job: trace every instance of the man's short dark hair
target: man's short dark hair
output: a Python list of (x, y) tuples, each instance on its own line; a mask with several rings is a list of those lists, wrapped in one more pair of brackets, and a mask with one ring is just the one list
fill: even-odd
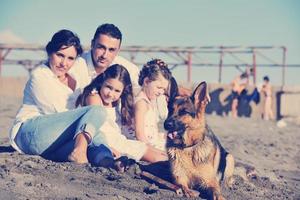
[(102, 35), (107, 35), (113, 38), (118, 39), (119, 39), (121, 44), (122, 40), (122, 34), (118, 27), (113, 24), (110, 24), (106, 23), (101, 25), (97, 28), (95, 33), (94, 36), (93, 40), (95, 40), (100, 36), (98, 35), (104, 34)]

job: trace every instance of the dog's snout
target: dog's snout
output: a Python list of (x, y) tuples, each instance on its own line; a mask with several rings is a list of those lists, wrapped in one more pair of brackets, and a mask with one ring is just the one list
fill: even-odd
[(174, 127), (174, 120), (171, 118), (167, 118), (164, 123), (164, 128), (167, 130), (172, 130)]

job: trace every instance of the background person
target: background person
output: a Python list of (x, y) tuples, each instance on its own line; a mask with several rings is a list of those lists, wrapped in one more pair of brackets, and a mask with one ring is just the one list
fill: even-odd
[(232, 117), (237, 117), (238, 115), (238, 108), (239, 100), (240, 102), (242, 96), (247, 94), (247, 90), (246, 89), (248, 85), (249, 81), (249, 77), (248, 73), (245, 72), (240, 75), (235, 77), (231, 83), (232, 91), (232, 98), (231, 111)]
[(263, 79), (263, 83), (262, 88), (261, 90), (264, 95), (264, 102), (263, 115), (262, 115), (264, 120), (267, 120), (274, 119), (274, 117), (272, 109), (272, 87), (270, 83), (270, 80), (268, 76), (264, 76)]

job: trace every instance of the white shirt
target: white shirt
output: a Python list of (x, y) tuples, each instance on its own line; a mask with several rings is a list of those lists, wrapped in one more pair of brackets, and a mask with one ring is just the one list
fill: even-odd
[[(116, 56), (111, 65), (115, 64), (119, 64), (125, 67), (128, 71), (130, 75), (131, 80), (134, 94), (136, 94), (140, 89), (140, 87), (138, 83), (139, 73), (139, 69), (136, 65), (131, 62), (120, 56)], [(76, 63), (73, 65), (76, 65), (76, 67), (86, 65), (87, 67), (87, 69), (82, 69), (82, 73), (81, 71), (82, 76), (86, 76), (86, 72), (88, 76), (90, 81), (96, 77), (98, 75), (96, 71), (95, 70), (94, 65), (92, 59), (91, 51), (89, 51), (84, 53), (83, 53), (79, 59), (77, 59)], [(73, 71), (73, 69), (70, 70)]]
[(21, 152), (15, 143), (14, 139), (22, 123), (29, 119), (37, 116), (61, 112), (67, 111), (75, 108), (75, 103), (77, 98), (86, 84), (86, 80), (81, 77), (80, 71), (74, 69), (73, 73), (69, 75), (76, 80), (76, 87), (74, 91), (72, 89), (60, 82), (56, 75), (53, 73), (49, 67), (43, 64), (39, 66), (33, 70), (29, 79), (24, 89), (23, 103), (17, 114), (9, 136), (11, 144), (15, 149)]
[(136, 160), (140, 160), (145, 154), (147, 150), (147, 145), (143, 142), (140, 141), (127, 139), (122, 133), (120, 126), (121, 123), (120, 114), (116, 108), (114, 107), (104, 107), (106, 111), (107, 115), (106, 121), (104, 123), (100, 128), (100, 133), (103, 133), (96, 136), (98, 137), (103, 135), (106, 142), (108, 146), (115, 149), (121, 153), (123, 155), (125, 155)]

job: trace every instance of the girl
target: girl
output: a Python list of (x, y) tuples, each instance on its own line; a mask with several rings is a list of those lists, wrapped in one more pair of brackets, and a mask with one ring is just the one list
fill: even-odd
[[(51, 160), (55, 155), (66, 155), (70, 161), (81, 163), (87, 163), (87, 146), (96, 134), (102, 123), (99, 119), (105, 119), (105, 111), (99, 106), (93, 106), (77, 109), (75, 109), (75, 101), (86, 83), (82, 81), (80, 72), (71, 74), (69, 72), (73, 65), (77, 56), (82, 53), (82, 49), (79, 38), (72, 32), (68, 30), (61, 30), (54, 34), (51, 40), (46, 47), (48, 57), (48, 61), (33, 70), (24, 90), (24, 94), (23, 103), (17, 114), (15, 121), (10, 133), (10, 141), (12, 146), (18, 151), (22, 153), (34, 155), (40, 155)], [(67, 145), (70, 149), (66, 149)]]
[(100, 127), (100, 131), (105, 138), (101, 138), (99, 133), (93, 140), (93, 145), (96, 146), (106, 144), (113, 153), (114, 157), (118, 158), (122, 155), (125, 155), (136, 160), (143, 160), (151, 162), (166, 160), (167, 158), (166, 154), (140, 141), (132, 140), (127, 139), (121, 132), (121, 126), (132, 126), (132, 116), (134, 115), (133, 100), (132, 87), (129, 73), (123, 66), (116, 64), (111, 66), (104, 72), (96, 77), (91, 84), (87, 86), (78, 101), (79, 105), (103, 105), (108, 114), (106, 122)]
[(142, 88), (135, 99), (135, 124), (136, 138), (139, 140), (144, 142), (161, 150), (165, 151), (166, 138), (165, 134), (158, 131), (158, 121), (157, 114), (152, 102), (156, 101), (157, 98), (162, 95), (167, 93), (168, 88), (170, 80), (172, 76), (166, 64), (162, 60), (158, 59), (155, 59), (145, 64), (140, 72), (139, 79), (139, 83)]

